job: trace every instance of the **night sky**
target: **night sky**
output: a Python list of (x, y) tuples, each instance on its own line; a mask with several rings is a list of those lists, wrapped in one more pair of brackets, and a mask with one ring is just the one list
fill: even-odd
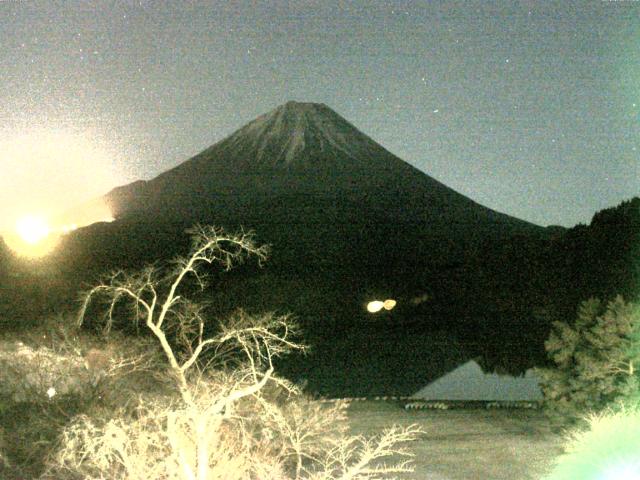
[(527, 2), (451, 1), (436, 2), (326, 1), (217, 2), (213, 1), (0, 1), (0, 214), (8, 216), (20, 205), (36, 208), (99, 193), (111, 187), (140, 178), (149, 179), (232, 133), (236, 128), (289, 100), (324, 102), (393, 153), (456, 190), (489, 207), (541, 225), (588, 223), (594, 213), (640, 193), (640, 1)]

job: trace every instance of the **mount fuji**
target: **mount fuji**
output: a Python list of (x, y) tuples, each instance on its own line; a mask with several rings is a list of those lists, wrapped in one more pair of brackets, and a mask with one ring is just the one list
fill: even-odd
[(324, 104), (289, 102), (257, 118), (228, 137), (174, 168), (147, 182), (137, 182), (114, 190), (106, 196), (115, 218), (120, 218), (153, 211), (165, 217), (185, 218), (199, 215), (225, 198), (244, 203), (241, 198), (261, 198), (266, 202), (299, 196), (310, 196), (315, 199), (344, 198), (367, 204), (390, 221), (421, 223), (456, 224), (463, 223), (479, 225), (486, 224), (513, 230), (529, 230), (535, 226), (481, 206), (411, 166), (382, 147)]

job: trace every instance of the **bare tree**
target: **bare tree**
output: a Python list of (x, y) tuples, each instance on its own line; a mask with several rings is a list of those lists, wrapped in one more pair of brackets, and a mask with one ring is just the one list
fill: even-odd
[[(267, 248), (256, 246), (252, 234), (227, 235), (219, 228), (197, 226), (191, 232), (194, 240), (189, 256), (177, 259), (167, 273), (155, 265), (134, 273), (115, 272), (85, 294), (78, 318), (80, 325), (86, 320), (90, 304), (98, 297), (106, 298), (105, 334), (113, 327), (120, 304), (130, 305), (133, 313), (130, 318), (136, 325), (142, 322), (159, 342), (178, 394), (178, 400), (140, 398), (133, 418), (117, 411), (111, 419), (78, 418), (64, 433), (61, 448), (52, 460), (49, 474), (54, 475), (64, 470), (90, 478), (164, 479), (209, 480), (214, 479), (281, 478), (341, 480), (382, 478), (388, 474), (409, 471), (408, 463), (370, 467), (379, 458), (407, 453), (395, 445), (415, 438), (420, 431), (414, 427), (389, 430), (375, 441), (349, 436), (343, 426), (336, 423), (346, 419), (343, 406), (325, 409), (297, 399), (297, 387), (275, 375), (273, 360), (280, 355), (305, 348), (296, 341), (297, 327), (290, 317), (272, 314), (250, 315), (240, 310), (219, 324), (216, 335), (205, 338), (205, 313), (202, 305), (184, 297), (185, 282), (190, 277), (203, 289), (206, 283), (205, 265), (218, 264), (225, 270), (253, 255), (260, 263), (266, 259)], [(281, 405), (268, 396), (269, 386), (283, 392), (287, 400)], [(210, 361), (202, 361), (205, 350)]]
[[(248, 328), (239, 322), (234, 323), (234, 328), (225, 328), (222, 335), (215, 338), (203, 339), (204, 323), (201, 306), (181, 296), (179, 291), (187, 276), (192, 276), (203, 289), (206, 284), (206, 278), (202, 271), (203, 264), (221, 264), (225, 270), (230, 270), (234, 264), (241, 262), (248, 254), (253, 254), (261, 261), (266, 260), (267, 248), (256, 246), (252, 234), (227, 235), (220, 229), (198, 225), (191, 230), (192, 240), (191, 254), (187, 257), (180, 257), (173, 261), (175, 265), (164, 278), (157, 267), (149, 266), (138, 272), (131, 274), (121, 271), (113, 272), (106, 281), (94, 287), (84, 295), (84, 300), (78, 319), (80, 324), (84, 321), (88, 306), (95, 296), (104, 294), (108, 299), (108, 309), (104, 328), (107, 334), (112, 327), (116, 306), (122, 301), (131, 303), (135, 313), (133, 317), (134, 322), (142, 320), (159, 342), (177, 382), (180, 394), (187, 405), (193, 403), (186, 375), (188, 370), (193, 367), (205, 347), (220, 346), (229, 340), (242, 340), (247, 355), (252, 358), (255, 352), (261, 358), (271, 358), (272, 350), (282, 351), (281, 343), (295, 349), (300, 347), (288, 341), (286, 335), (280, 338), (269, 330), (277, 326), (286, 326), (286, 322), (273, 317), (259, 325)], [(166, 336), (166, 330), (176, 328), (178, 338), (191, 354), (182, 361), (177, 357)], [(272, 367), (262, 375), (261, 382), (266, 383), (273, 372)], [(247, 335), (255, 337), (256, 343), (246, 344)], [(259, 388), (259, 384), (247, 390), (246, 396), (253, 393), (253, 388)], [(263, 337), (272, 341), (260, 342)], [(245, 396), (244, 392), (233, 395)], [(167, 284), (169, 289), (161, 290)]]

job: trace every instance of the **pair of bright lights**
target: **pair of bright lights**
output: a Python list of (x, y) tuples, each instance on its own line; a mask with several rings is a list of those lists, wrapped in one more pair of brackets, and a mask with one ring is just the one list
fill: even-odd
[(396, 306), (396, 301), (392, 299), (388, 299), (383, 301), (376, 300), (372, 301), (367, 304), (367, 311), (371, 313), (377, 313), (383, 309), (388, 311), (392, 309)]

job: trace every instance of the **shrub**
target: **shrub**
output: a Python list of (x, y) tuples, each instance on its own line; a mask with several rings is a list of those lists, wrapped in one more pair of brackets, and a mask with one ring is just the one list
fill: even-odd
[(546, 410), (553, 418), (571, 421), (579, 419), (589, 412), (598, 412), (615, 402), (634, 399), (638, 392), (638, 369), (640, 365), (640, 311), (636, 305), (626, 302), (619, 296), (605, 306), (597, 299), (590, 299), (579, 306), (577, 318), (573, 325), (561, 322), (554, 322), (551, 334), (545, 344), (549, 358), (555, 363), (555, 368), (539, 369)]
[[(70, 423), (74, 416), (112, 410), (116, 406), (121, 406), (145, 386), (143, 380), (148, 379), (151, 365), (157, 362), (157, 349), (142, 340), (133, 342), (118, 335), (112, 335), (109, 339), (97, 338), (79, 330), (75, 321), (60, 315), (40, 320), (38, 326), (27, 331), (3, 333), (0, 343), (0, 478), (9, 479), (38, 478), (44, 469), (47, 456), (55, 449), (58, 437)], [(92, 352), (111, 351), (108, 362), (102, 364), (99, 370), (90, 363)], [(158, 390), (159, 381), (152, 388)]]

